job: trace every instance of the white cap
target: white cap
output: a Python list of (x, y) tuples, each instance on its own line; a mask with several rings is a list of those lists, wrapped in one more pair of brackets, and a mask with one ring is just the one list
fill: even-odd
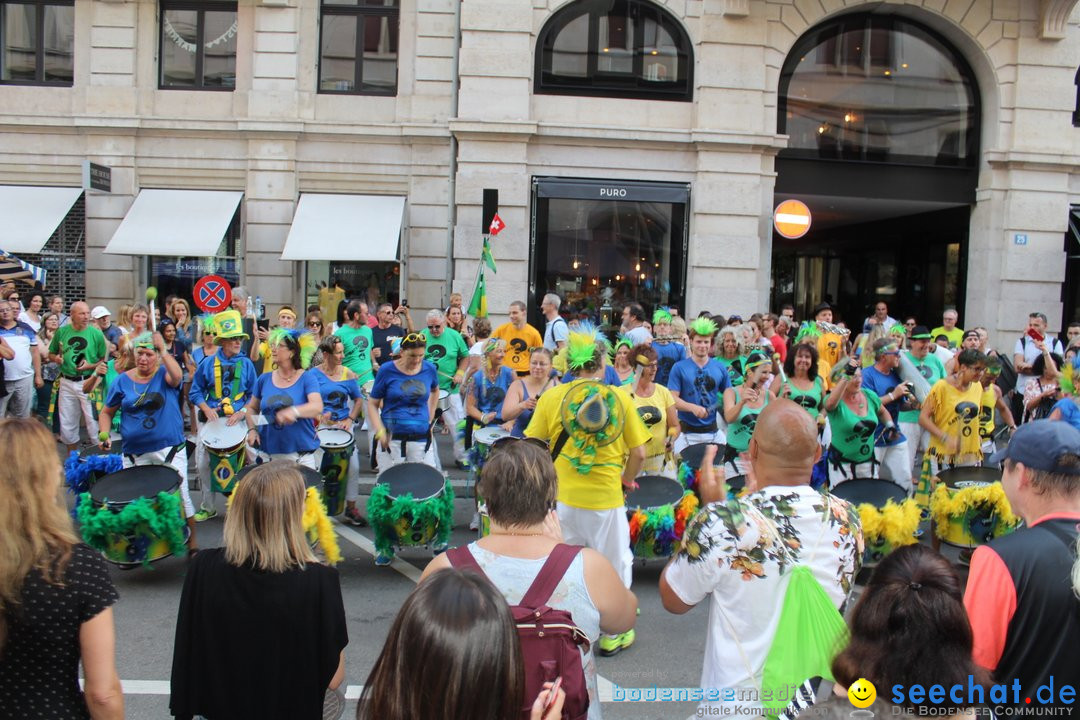
[(91, 310), (91, 315), (92, 319), (99, 319), (106, 316), (110, 316), (111, 312), (104, 306), (96, 306)]

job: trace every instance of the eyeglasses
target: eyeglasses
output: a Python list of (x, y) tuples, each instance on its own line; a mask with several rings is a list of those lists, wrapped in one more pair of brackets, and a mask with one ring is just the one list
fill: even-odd
[(522, 441), (540, 448), (546, 451), (550, 451), (550, 446), (548, 442), (539, 438), (527, 437), (521, 438), (514, 436), (505, 436), (494, 441), (491, 445), (491, 453), (504, 449), (517, 442)]
[(306, 324), (310, 327), (322, 327), (323, 323), (316, 321), (310, 321)]
[(427, 325), (428, 330), (438, 330), (440, 329), (444, 326), (440, 324), (437, 324), (433, 325)]

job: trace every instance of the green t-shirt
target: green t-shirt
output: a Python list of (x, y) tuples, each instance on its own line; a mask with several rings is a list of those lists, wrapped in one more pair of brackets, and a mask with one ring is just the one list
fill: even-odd
[(49, 346), (50, 354), (62, 354), (61, 372), (63, 376), (85, 375), (93, 372), (93, 368), (86, 370), (77, 370), (78, 366), (85, 362), (96, 364), (106, 357), (107, 351), (106, 339), (100, 329), (95, 326), (89, 325), (82, 330), (76, 330), (70, 325), (64, 325), (59, 328), (54, 335)]
[(370, 354), (373, 344), (373, 336), (370, 328), (365, 325), (355, 329), (347, 324), (341, 326), (335, 331), (335, 335), (341, 338), (344, 348), (344, 365), (358, 376), (357, 381), (362, 386), (373, 378), (372, 365)]
[(874, 434), (878, 424), (878, 413), (881, 403), (879, 396), (871, 390), (863, 388), (862, 391), (867, 400), (866, 414), (861, 417), (857, 415), (841, 400), (835, 409), (828, 414), (832, 436), (831, 444), (846, 460), (859, 463), (868, 461), (872, 458), (875, 443)]
[[(931, 388), (937, 381), (942, 379), (947, 375), (943, 364), (931, 351), (921, 360), (914, 357), (910, 352), (906, 352), (907, 359), (912, 362)], [(898, 422), (909, 423), (917, 423), (920, 411), (916, 410), (901, 410)]]
[(423, 333), (427, 339), (426, 352), (426, 359), (435, 364), (439, 374), (439, 389), (448, 391), (452, 389), (453, 379), (460, 361), (468, 357), (469, 349), (459, 332), (445, 326), (440, 336), (436, 338), (430, 331)]
[[(739, 452), (745, 452), (748, 448), (758, 417), (767, 404), (770, 396), (763, 388), (758, 391), (765, 394), (766, 403), (757, 409), (744, 405), (735, 421), (728, 424), (727, 435), (728, 447)], [(736, 404), (740, 401), (741, 395), (738, 389), (734, 389)]]

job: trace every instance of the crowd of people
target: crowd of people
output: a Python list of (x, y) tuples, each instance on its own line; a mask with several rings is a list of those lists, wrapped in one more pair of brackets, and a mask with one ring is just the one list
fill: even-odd
[[(19, 298), (0, 300), (0, 349), (9, 397), (0, 431), (22, 434), (24, 447), (0, 449), (3, 503), (33, 491), (35, 510), (1, 529), (19, 551), (0, 563), (0, 708), (53, 707), (19, 703), (67, 702), (96, 718), (118, 716), (110, 609), (116, 596), (99, 557), (86, 552), (57, 514), (60, 467), (36, 458), (29, 481), (19, 467), (26, 451), (53, 458), (52, 439), (79, 450), (81, 426), (105, 451), (120, 443), (125, 465), (170, 464), (179, 475), (192, 559), (178, 616), (171, 708), (176, 717), (315, 717), (340, 700), (347, 638), (338, 572), (321, 564), (302, 537), (304, 480), (297, 465), (317, 470), (318, 427), (356, 431), (342, 521), (364, 525), (357, 484), (363, 456), (379, 474), (405, 461), (440, 467), (440, 440), (473, 479), (490, 532), (473, 544), (436, 555), (397, 619), (367, 682), (358, 718), (436, 717), (424, 705), (440, 697), (439, 718), (600, 717), (595, 656), (624, 652), (636, 642), (636, 603), (626, 495), (643, 475), (677, 477), (679, 457), (691, 446), (703, 446), (696, 491), (701, 503), (659, 581), (664, 608), (679, 615), (710, 599), (701, 689), (755, 688), (758, 696), (701, 698), (706, 705), (790, 716), (837, 701), (817, 696), (821, 677), (845, 689), (861, 677), (881, 687), (971, 678), (988, 696), (955, 707), (1022, 705), (1022, 699), (989, 699), (991, 685), (1018, 680), (1028, 697), (1049, 680), (1080, 685), (1080, 612), (1070, 582), (1080, 519), (1080, 410), (1073, 380), (1080, 365), (1080, 323), (1067, 327), (1065, 342), (1047, 335), (1045, 316), (1035, 311), (1011, 354), (991, 348), (985, 328), (960, 329), (954, 309), (932, 331), (912, 316), (897, 322), (882, 301), (860, 325), (845, 327), (825, 302), (799, 323), (789, 305), (776, 314), (681, 317), (675, 309), (626, 304), (617, 334), (561, 313), (558, 294), (541, 298), (543, 329), (530, 326), (525, 302), (512, 302), (506, 324), (467, 318), (459, 295), (416, 328), (408, 308), (346, 300), (334, 322), (284, 306), (272, 326), (253, 316), (244, 288), (235, 288), (231, 310), (195, 319), (183, 298), (165, 298), (160, 316), (137, 304), (113, 326), (108, 309), (76, 302), (51, 331), (41, 295), (27, 305), (40, 330), (13, 316)], [(864, 558), (859, 513), (832, 491), (853, 480), (886, 479), (925, 505), (943, 469), (1003, 463), (1002, 488), (1026, 527), (961, 556), (970, 566), (966, 589), (935, 547), (902, 548), (883, 559), (854, 608), (846, 607)], [(42, 650), (39, 619), (27, 616), (26, 592), (51, 594), (83, 611), (62, 621), (71, 653), (100, 664), (83, 697), (71, 677), (52, 676), (65, 695), (32, 700), (23, 689), (40, 687), (14, 665)], [(237, 424), (246, 429), (239, 462), (267, 460), (232, 491), (223, 548), (197, 551), (195, 523), (217, 515), (210, 458), (202, 442), (194, 442), (202, 506), (197, 510), (189, 489), (187, 436)], [(541, 605), (571, 617), (575, 650), (566, 677), (539, 676), (536, 639), (515, 631), (514, 613)], [(50, 363), (58, 369), (42, 423), (22, 420), (32, 412)], [(485, 662), (505, 695), (466, 690)], [(765, 692), (794, 682), (802, 687), (795, 702), (769, 705)], [(403, 683), (402, 665), (439, 668), (425, 683)], [(242, 607), (260, 622), (224, 628), (220, 618)], [(276, 615), (285, 606), (310, 609), (304, 629)], [(815, 613), (821, 622), (794, 623), (792, 608)], [(837, 655), (848, 611), (851, 640)], [(486, 446), (484, 428), (508, 437)], [(910, 698), (895, 704), (912, 713), (922, 701)], [(791, 655), (806, 654), (795, 678)], [(297, 662), (305, 673), (281, 675)], [(261, 694), (250, 704), (242, 688)], [(901, 629), (883, 618), (904, 617)]]

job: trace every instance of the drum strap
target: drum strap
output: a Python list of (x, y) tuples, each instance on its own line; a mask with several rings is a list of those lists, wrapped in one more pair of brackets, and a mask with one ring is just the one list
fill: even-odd
[(221, 360), (219, 356), (215, 355), (214, 366), (215, 391), (225, 415), (232, 415), (235, 410), (232, 406), (233, 403), (239, 401), (243, 396), (243, 392), (240, 391), (240, 369), (237, 365), (233, 365), (232, 383), (229, 396), (225, 396), (223, 392), (222, 377), (223, 373)]
[[(171, 448), (167, 454), (163, 461), (163, 465), (170, 465), (181, 449), (186, 449), (187, 442), (185, 442)], [(133, 464), (135, 461), (137, 456), (133, 454), (124, 454)]]

